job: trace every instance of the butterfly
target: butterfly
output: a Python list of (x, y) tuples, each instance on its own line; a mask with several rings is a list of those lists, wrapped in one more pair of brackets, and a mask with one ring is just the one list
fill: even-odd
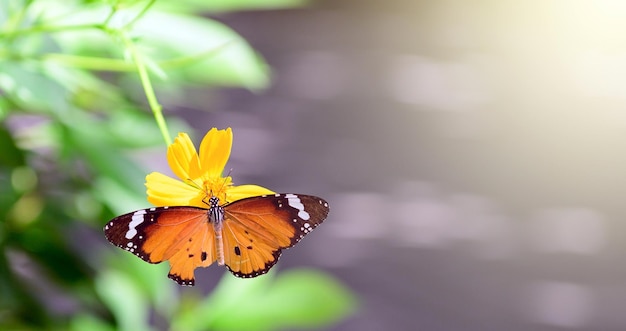
[(180, 285), (194, 286), (194, 270), (199, 267), (207, 267), (217, 260), (217, 265), (225, 265), (233, 275), (243, 278), (251, 278), (267, 273), (277, 262), (281, 254), (282, 250), (293, 246), (325, 220), (329, 212), (329, 205), (324, 199), (314, 196), (288, 193), (251, 197), (220, 205), (217, 196), (209, 198), (208, 209), (192, 206), (183, 206), (157, 207), (139, 210), (113, 218), (104, 227), (105, 236), (109, 242), (134, 254), (146, 262), (153, 263), (169, 261), (170, 269), (168, 276)]

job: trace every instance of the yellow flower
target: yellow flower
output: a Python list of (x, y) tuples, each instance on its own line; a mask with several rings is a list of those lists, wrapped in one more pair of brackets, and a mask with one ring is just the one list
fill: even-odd
[(170, 167), (179, 180), (173, 178), (157, 172), (153, 172), (146, 176), (146, 182), (148, 201), (157, 206), (194, 206), (207, 208), (208, 199), (212, 196), (218, 197), (221, 205), (248, 197), (275, 193), (268, 189), (257, 185), (246, 185), (234, 186), (230, 176), (222, 177), (223, 170), (230, 155), (232, 143), (232, 129), (219, 130), (212, 128), (202, 140), (198, 154), (189, 136), (185, 133), (180, 133), (168, 148), (167, 153), (167, 159)]

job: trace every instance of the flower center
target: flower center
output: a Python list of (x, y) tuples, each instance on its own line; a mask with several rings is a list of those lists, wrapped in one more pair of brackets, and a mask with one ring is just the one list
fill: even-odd
[(232, 178), (229, 176), (225, 177), (212, 177), (208, 178), (203, 181), (203, 186), (206, 197), (206, 202), (213, 196), (217, 197), (222, 205), (226, 200), (226, 193), (228, 188), (232, 186)]

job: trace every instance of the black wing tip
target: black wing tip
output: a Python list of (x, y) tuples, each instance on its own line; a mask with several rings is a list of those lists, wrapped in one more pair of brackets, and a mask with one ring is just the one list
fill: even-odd
[(164, 261), (154, 261), (150, 259), (150, 255), (137, 246), (120, 245), (110, 242), (111, 244), (124, 250), (138, 257), (142, 260), (151, 264), (158, 264)]
[(184, 279), (179, 275), (170, 273), (169, 275), (168, 273), (168, 278), (172, 279), (174, 281), (178, 284), (182, 286), (187, 286), (191, 287), (195, 285), (195, 280), (194, 278), (188, 279)]
[(150, 255), (142, 249), (143, 245), (143, 241), (139, 240), (133, 241), (132, 239), (128, 239), (123, 236), (123, 232), (118, 229), (112, 221), (110, 221), (103, 227), (104, 235), (105, 237), (110, 244), (128, 252), (138, 257), (144, 261), (153, 264), (157, 264), (163, 261), (155, 261), (151, 260)]

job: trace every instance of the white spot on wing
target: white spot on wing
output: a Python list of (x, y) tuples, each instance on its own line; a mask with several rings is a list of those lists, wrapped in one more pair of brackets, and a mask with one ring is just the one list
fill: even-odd
[(305, 220), (305, 221), (310, 219), (310, 217), (309, 213), (304, 210), (304, 206), (301, 201), (299, 197), (293, 194), (286, 194), (285, 196), (288, 200), (288, 204), (293, 208), (299, 210), (298, 215), (301, 219)]
[(301, 210), (300, 212), (299, 210), (298, 216), (304, 220), (309, 220), (310, 218), (310, 217), (309, 213), (303, 210)]
[(132, 216), (131, 221), (128, 226), (129, 228), (125, 235), (126, 239), (130, 239), (134, 238), (137, 233), (136, 227), (141, 224), (144, 220), (144, 216), (147, 212), (144, 210), (140, 210), (135, 212)]

